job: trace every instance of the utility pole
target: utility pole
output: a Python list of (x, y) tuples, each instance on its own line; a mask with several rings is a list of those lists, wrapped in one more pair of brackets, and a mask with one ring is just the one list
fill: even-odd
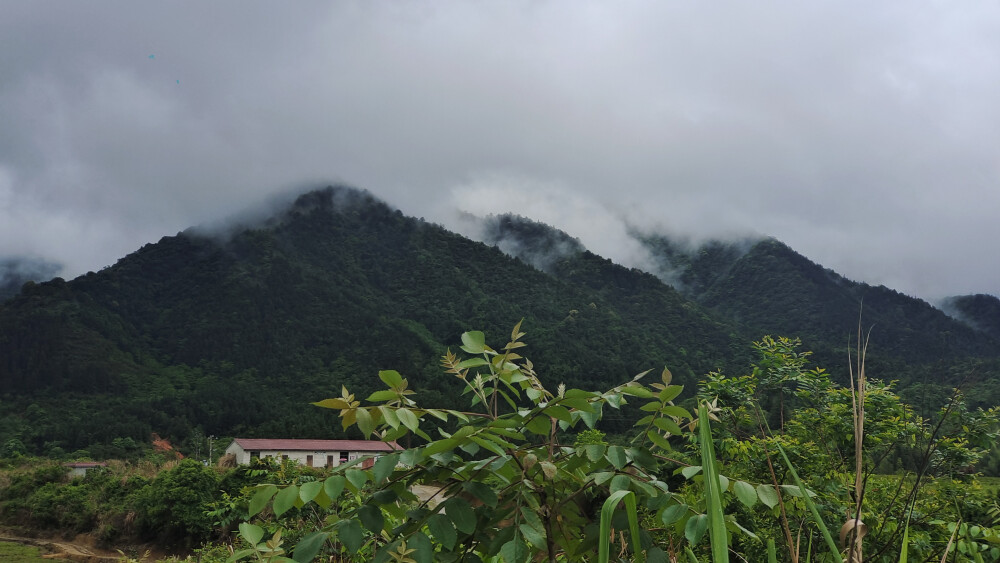
[(209, 439), (209, 456), (208, 461), (210, 466), (212, 465), (213, 461), (213, 449), (215, 436), (210, 434)]

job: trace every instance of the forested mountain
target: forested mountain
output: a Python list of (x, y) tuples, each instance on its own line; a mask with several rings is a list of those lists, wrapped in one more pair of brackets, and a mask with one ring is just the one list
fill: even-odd
[(448, 404), (453, 387), (437, 365), (439, 356), (467, 330), (479, 329), (499, 340), (521, 319), (532, 338), (529, 354), (544, 377), (582, 386), (615, 385), (643, 370), (668, 365), (688, 383), (706, 370), (743, 365), (750, 346), (651, 275), (617, 266), (590, 253), (581, 254), (566, 266), (582, 283), (560, 280), (490, 247), (404, 215), (365, 193), (341, 187), (303, 194), (290, 207), (260, 224), (210, 236), (194, 229), (147, 245), (110, 267), (69, 281), (58, 279), (33, 285), (0, 307), (1, 440), (15, 436), (35, 450), (70, 450), (119, 438), (145, 440), (152, 431), (180, 440), (195, 426), (207, 433), (314, 437), (336, 436), (335, 420), (307, 403), (338, 393), (342, 384), (365, 396), (380, 369), (395, 368), (411, 377), (428, 404)]
[[(623, 267), (586, 250), (579, 241), (546, 225), (515, 216), (485, 218), (481, 244), (393, 209), (366, 192), (340, 187), (306, 193), (266, 220), (211, 232), (193, 229), (142, 247), (104, 270), (74, 279), (32, 284), (0, 306), (0, 443), (15, 438), (39, 454), (87, 448), (98, 457), (126, 438), (145, 442), (152, 431), (180, 442), (194, 430), (226, 436), (336, 437), (340, 427), (327, 411), (307, 404), (338, 393), (344, 384), (362, 398), (375, 386), (378, 369), (396, 369), (408, 376), (426, 405), (449, 405), (454, 387), (438, 366), (438, 357), (467, 330), (485, 330), (489, 341), (501, 340), (522, 317), (532, 345), (525, 352), (545, 379), (585, 388), (611, 387), (646, 369), (669, 366), (680, 383), (692, 384), (710, 369), (737, 373), (750, 363), (751, 342), (766, 334), (799, 336), (830, 371), (845, 371), (846, 348), (864, 301), (864, 325), (874, 325), (871, 351), (884, 379), (899, 379), (914, 389), (941, 390), (974, 370), (981, 385), (996, 382), (998, 346), (992, 336), (955, 321), (925, 303), (884, 288), (849, 282), (771, 239), (688, 247), (661, 237), (643, 237), (660, 263), (654, 274)], [(607, 421), (622, 431), (630, 424), (626, 417)]]
[(942, 304), (943, 310), (957, 319), (977, 329), (996, 337), (1000, 337), (1000, 299), (991, 295), (977, 294), (973, 295), (956, 296), (945, 299)]

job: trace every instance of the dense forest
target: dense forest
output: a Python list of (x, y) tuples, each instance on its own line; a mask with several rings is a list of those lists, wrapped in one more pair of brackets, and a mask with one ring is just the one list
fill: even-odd
[[(585, 388), (614, 386), (645, 369), (669, 366), (677, 382), (692, 385), (708, 372), (741, 373), (754, 357), (750, 343), (766, 335), (797, 337), (839, 382), (847, 381), (847, 352), (860, 326), (870, 337), (867, 361), (872, 377), (898, 381), (897, 390), (922, 412), (935, 412), (953, 387), (961, 385), (976, 406), (1000, 403), (1000, 347), (993, 310), (967, 298), (953, 302), (964, 314), (951, 317), (925, 302), (885, 288), (853, 282), (819, 266), (775, 239), (687, 244), (658, 235), (635, 233), (659, 263), (648, 271), (625, 268), (592, 253), (567, 234), (518, 216), (482, 218), (484, 242), (477, 242), (389, 207), (367, 192), (342, 186), (306, 193), (267, 219), (212, 229), (190, 229), (145, 246), (108, 267), (73, 279), (29, 282), (0, 305), (0, 442), (7, 450), (55, 456), (123, 457), (129, 453), (122, 444), (145, 444), (154, 432), (182, 445), (202, 436), (339, 437), (344, 432), (328, 412), (304, 406), (314, 398), (338, 394), (343, 384), (364, 395), (378, 384), (377, 371), (390, 368), (407, 375), (425, 405), (444, 406), (452, 400), (436, 360), (470, 328), (501, 336), (520, 320), (532, 336), (532, 359), (549, 381)], [(604, 421), (605, 432), (627, 430), (638, 414), (625, 411)]]

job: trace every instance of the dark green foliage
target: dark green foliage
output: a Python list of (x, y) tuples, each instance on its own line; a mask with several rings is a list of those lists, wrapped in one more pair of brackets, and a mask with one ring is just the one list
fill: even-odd
[(942, 304), (943, 309), (951, 315), (977, 329), (996, 337), (1000, 337), (1000, 299), (991, 295), (976, 294), (972, 295), (958, 296), (947, 298)]
[(208, 538), (213, 529), (213, 520), (208, 513), (210, 505), (217, 495), (219, 486), (218, 476), (215, 471), (193, 460), (184, 460), (174, 468), (160, 473), (150, 484), (138, 493), (135, 503), (139, 516), (138, 521), (141, 533), (149, 537), (165, 538), (169, 540), (183, 540), (190, 546)]

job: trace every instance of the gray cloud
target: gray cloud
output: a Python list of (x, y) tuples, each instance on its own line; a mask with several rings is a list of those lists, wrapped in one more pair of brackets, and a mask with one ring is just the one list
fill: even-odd
[(515, 212), (560, 227), (595, 251), (630, 266), (643, 263), (642, 250), (625, 238), (624, 218), (641, 227), (700, 237), (768, 234), (849, 277), (929, 298), (956, 293), (1000, 293), (1000, 264), (990, 243), (1000, 239), (1000, 106), (1000, 7), (992, 3), (819, 2), (768, 6), (731, 2), (704, 4), (641, 2), (300, 2), (289, 5), (258, 1), (139, 4), (123, 1), (69, 2), (10, 2), (0, 23), (0, 250), (0, 255), (40, 255), (65, 264), (67, 277), (101, 268), (144, 243), (224, 215), (294, 186), (345, 181), (368, 189), (411, 214), (448, 222), (454, 208), (485, 213)]

